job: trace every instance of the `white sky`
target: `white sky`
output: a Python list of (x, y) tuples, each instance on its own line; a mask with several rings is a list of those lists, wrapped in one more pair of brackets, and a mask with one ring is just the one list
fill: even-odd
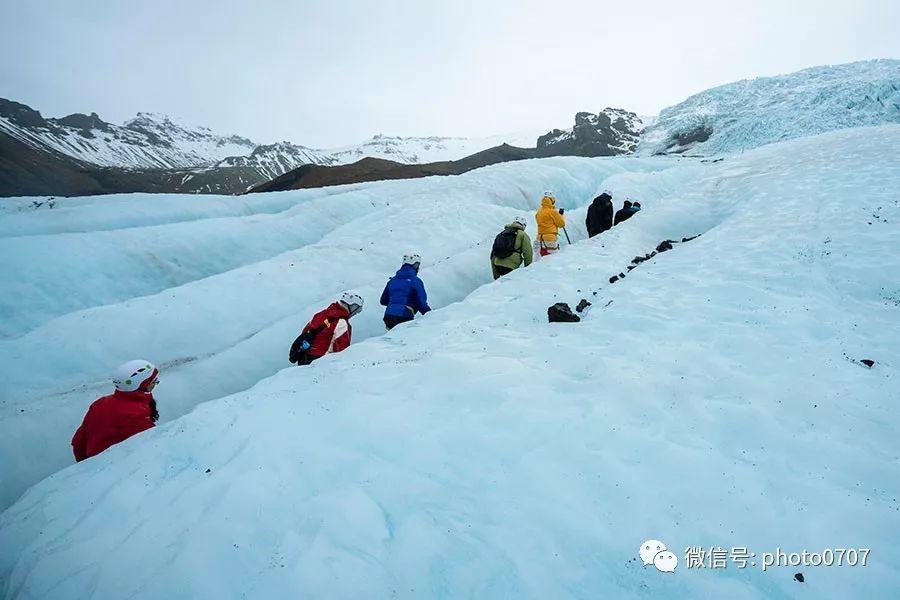
[(309, 0), (145, 0), (0, 0), (0, 96), (23, 102), (49, 116), (96, 111), (104, 120), (120, 123), (140, 111), (169, 113), (224, 133), (239, 133), (261, 143), (284, 139), (318, 148), (356, 143), (375, 134), (483, 136), (514, 131), (539, 131), (571, 126), (575, 112), (615, 106), (650, 115), (701, 90), (743, 78), (784, 73), (811, 66), (875, 58), (900, 58), (900, 0), (565, 1)]

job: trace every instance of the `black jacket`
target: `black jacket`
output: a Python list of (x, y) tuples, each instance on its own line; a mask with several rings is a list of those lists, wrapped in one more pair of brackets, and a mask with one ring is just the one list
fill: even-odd
[(616, 225), (632, 217), (637, 211), (630, 207), (624, 207), (615, 213), (614, 224)]
[(608, 230), (612, 227), (613, 221), (613, 207), (611, 201), (611, 197), (607, 194), (602, 194), (596, 197), (588, 208), (585, 224), (590, 238), (591, 237)]

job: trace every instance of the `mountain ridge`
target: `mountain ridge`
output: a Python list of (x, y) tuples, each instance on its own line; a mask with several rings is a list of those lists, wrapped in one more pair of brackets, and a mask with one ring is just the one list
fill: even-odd
[(420, 164), (407, 164), (376, 157), (365, 157), (353, 163), (327, 166), (323, 165), (305, 164), (251, 189), (246, 193), (257, 193), (333, 186), (382, 180), (411, 179), (433, 176), (459, 175), (478, 168), (504, 162), (523, 160), (537, 157), (537, 149), (516, 147), (508, 144), (492, 147), (454, 161), (442, 161)]
[[(389, 179), (455, 174), (504, 160), (564, 155), (585, 156), (608, 156), (632, 152), (642, 128), (640, 118), (632, 112), (608, 108), (596, 113), (581, 112), (576, 115), (574, 127), (566, 130), (555, 129), (544, 135), (526, 132), (475, 138), (444, 136), (399, 136), (378, 134), (356, 145), (325, 149), (312, 148), (284, 140), (264, 145), (238, 135), (218, 135), (207, 127), (188, 124), (166, 114), (142, 111), (119, 126), (105, 121), (96, 113), (74, 113), (58, 118), (44, 118), (38, 110), (12, 100), (0, 99), (0, 137), (5, 138), (5, 160), (0, 163), (0, 197), (42, 194), (63, 196), (129, 192), (234, 194), (259, 189), (270, 189), (266, 182), (300, 181), (300, 174), (282, 179), (283, 175), (301, 168), (304, 188), (317, 180), (322, 186), (369, 181), (378, 176)], [(357, 164), (366, 158), (380, 159), (386, 162)]]
[(39, 111), (16, 101), (0, 98), (0, 138), (4, 138), (4, 161), (0, 163), (0, 195), (10, 196), (44, 194), (73, 195), (138, 191), (192, 193), (241, 193), (305, 164), (330, 166), (352, 163), (366, 157), (382, 158), (400, 164), (415, 164), (456, 160), (508, 141), (518, 143), (538, 136), (529, 134), (512, 134), (475, 138), (436, 136), (395, 136), (379, 134), (359, 144), (328, 149), (313, 148), (286, 141), (260, 144), (240, 135), (221, 135), (204, 126), (189, 125), (177, 118), (154, 112), (140, 112), (120, 125), (107, 122), (96, 113), (74, 113), (58, 118), (45, 118)]

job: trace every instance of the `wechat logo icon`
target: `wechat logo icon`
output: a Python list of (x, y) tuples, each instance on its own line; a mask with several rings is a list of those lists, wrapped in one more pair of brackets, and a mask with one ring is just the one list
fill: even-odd
[(644, 542), (639, 549), (639, 555), (645, 567), (652, 564), (660, 571), (670, 573), (674, 572), (677, 566), (678, 559), (674, 553), (668, 550), (666, 545), (662, 541), (650, 539)]

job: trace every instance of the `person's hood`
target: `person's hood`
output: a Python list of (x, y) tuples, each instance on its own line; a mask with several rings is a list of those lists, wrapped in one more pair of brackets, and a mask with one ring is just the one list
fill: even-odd
[(555, 199), (546, 196), (542, 198), (541, 203), (542, 207), (546, 207), (553, 208), (555, 205)]
[(327, 317), (336, 319), (341, 318), (346, 319), (350, 317), (349, 310), (339, 302), (334, 302), (326, 308), (325, 312)]
[(413, 265), (405, 264), (396, 272), (395, 276), (404, 279), (411, 279), (417, 276), (417, 270)]
[(608, 194), (606, 193), (602, 193), (602, 194), (598, 196), (593, 200), (593, 204), (599, 204), (603, 203), (607, 201), (611, 201), (612, 197)]
[(525, 230), (525, 228), (522, 224), (515, 222), (513, 222), (506, 225), (506, 228), (510, 229)]

